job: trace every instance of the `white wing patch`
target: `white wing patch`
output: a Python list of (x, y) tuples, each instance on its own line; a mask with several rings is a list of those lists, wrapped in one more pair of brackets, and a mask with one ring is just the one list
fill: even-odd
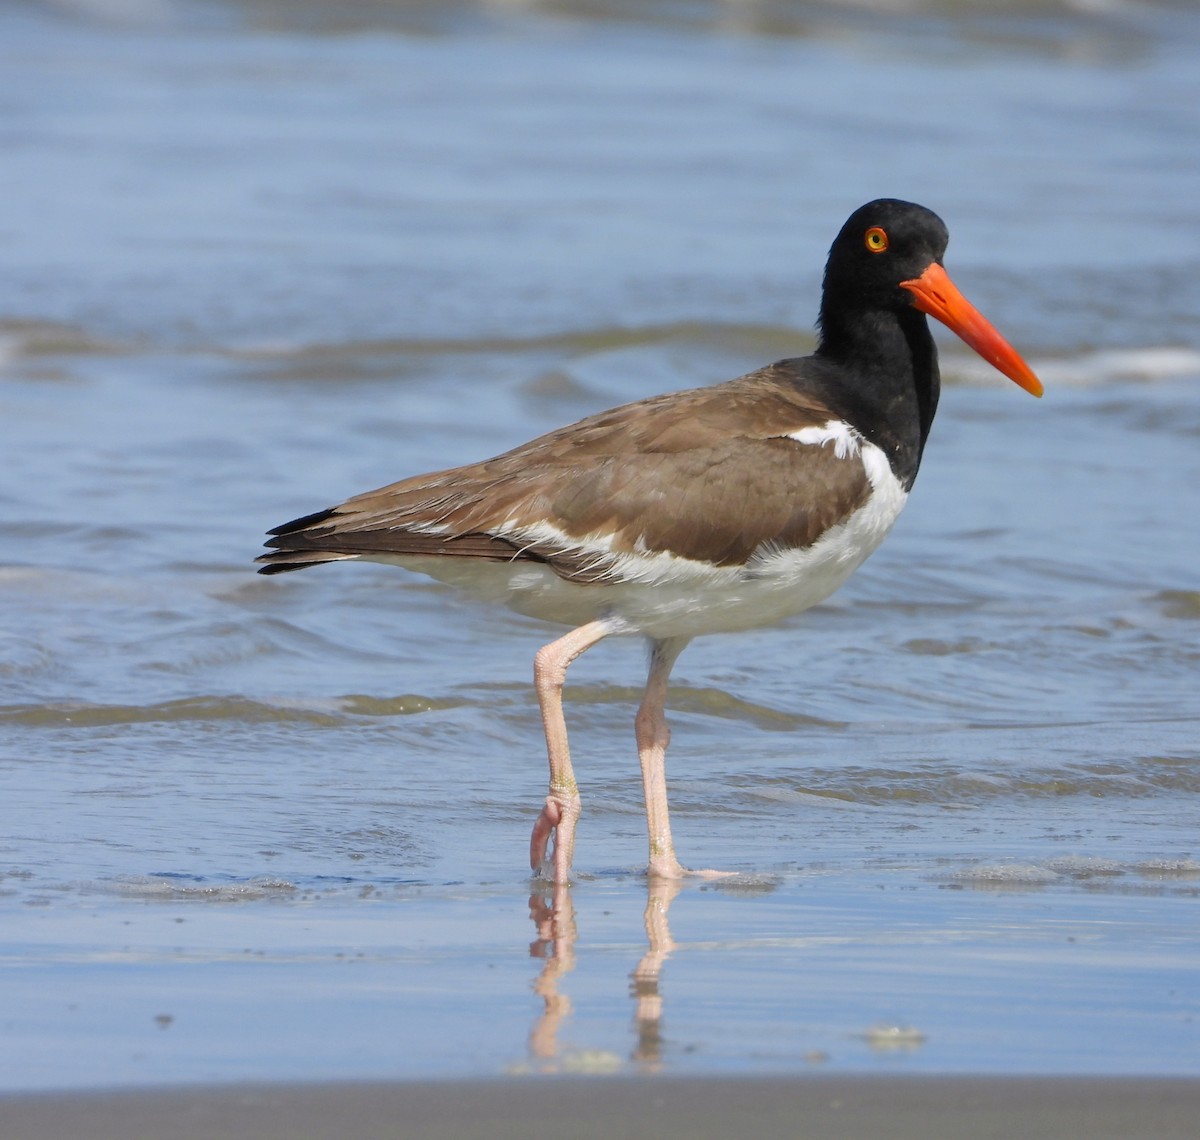
[(834, 443), (834, 454), (837, 459), (853, 458), (859, 454), (863, 440), (862, 436), (846, 422), (838, 420), (830, 420), (821, 426), (810, 426), (785, 434), (782, 438), (788, 438), (804, 444), (824, 447), (828, 443)]

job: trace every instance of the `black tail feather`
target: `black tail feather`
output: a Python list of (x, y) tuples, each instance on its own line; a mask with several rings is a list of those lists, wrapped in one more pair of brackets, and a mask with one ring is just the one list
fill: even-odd
[(324, 522), (334, 515), (336, 508), (328, 508), (293, 520), (271, 529), (267, 533), (275, 536), (290, 534)]
[[(304, 563), (288, 562), (286, 563), (270, 563), (259, 567), (257, 571), (259, 574), (270, 575), (288, 572), (303, 569), (314, 563)], [(261, 561), (260, 558), (255, 561)]]

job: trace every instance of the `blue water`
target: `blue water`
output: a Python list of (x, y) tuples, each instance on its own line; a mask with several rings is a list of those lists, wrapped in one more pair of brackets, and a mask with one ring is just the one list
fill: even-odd
[[(1200, 15), (1181, 5), (535, 4), (392, 4), (66, 0), (0, 8), (0, 1025), (0, 1090), (236, 1080), (643, 1071), (1194, 1073), (1200, 1056), (1200, 685), (1200, 534), (1200, 290), (1194, 268), (1200, 115)], [(696, 641), (675, 669), (671, 789), (680, 858), (739, 876), (662, 895), (639, 874), (646, 848), (631, 720), (645, 666), (636, 643), (605, 643), (572, 667), (567, 712), (585, 805), (572, 892), (549, 897), (527, 878), (524, 852), (546, 780), (531, 657), (555, 631), (384, 567), (346, 566), (264, 580), (250, 566), (266, 527), (403, 475), (485, 456), (596, 409), (656, 392), (710, 383), (810, 347), (824, 251), (850, 209), (881, 193), (924, 201), (950, 224), (949, 272), (1044, 376), (1047, 397), (1033, 401), (943, 337), (947, 390), (911, 505), (881, 553), (829, 604), (771, 631)]]

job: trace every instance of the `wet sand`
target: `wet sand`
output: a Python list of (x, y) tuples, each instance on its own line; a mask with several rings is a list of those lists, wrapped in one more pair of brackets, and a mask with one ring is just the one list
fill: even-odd
[(567, 1078), (527, 1081), (225, 1086), (164, 1090), (24, 1095), (0, 1098), (0, 1131), (7, 1140), (52, 1140), (86, 1136), (91, 1140), (126, 1140), (142, 1136), (163, 1140), (298, 1140), (336, 1136), (343, 1140), (402, 1136), (406, 1140), (505, 1140), (510, 1137), (590, 1138), (653, 1135), (660, 1140), (744, 1135), (832, 1140), (886, 1136), (891, 1140), (1023, 1138), (1086, 1136), (1093, 1140), (1154, 1136), (1157, 1140), (1194, 1140), (1200, 1112), (1200, 1080), (1111, 1078), (899, 1077), (805, 1077), (714, 1079)]

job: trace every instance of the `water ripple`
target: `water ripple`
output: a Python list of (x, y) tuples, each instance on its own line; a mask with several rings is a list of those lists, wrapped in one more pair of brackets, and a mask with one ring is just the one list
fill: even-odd
[(356, 717), (405, 716), (459, 707), (468, 703), (462, 700), (411, 695), (388, 698), (350, 695), (321, 701), (278, 701), (273, 703), (237, 697), (195, 696), (145, 705), (89, 704), (78, 702), (54, 702), (0, 706), (0, 721), (28, 727), (65, 727), (76, 728), (178, 722), (237, 722), (245, 724), (259, 724), (268, 722), (302, 724), (317, 727), (331, 727), (346, 724)]

